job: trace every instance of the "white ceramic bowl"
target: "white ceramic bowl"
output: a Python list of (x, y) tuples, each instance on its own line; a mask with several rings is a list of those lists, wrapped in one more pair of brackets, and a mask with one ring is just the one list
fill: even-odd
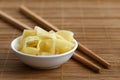
[(59, 67), (61, 65), (70, 59), (76, 49), (78, 45), (77, 41), (75, 39), (75, 45), (73, 49), (65, 53), (57, 55), (47, 56), (37, 56), (26, 54), (23, 53), (17, 50), (17, 44), (20, 38), (21, 37), (18, 37), (11, 42), (11, 47), (14, 52), (22, 62), (32, 67), (40, 69), (51, 69)]

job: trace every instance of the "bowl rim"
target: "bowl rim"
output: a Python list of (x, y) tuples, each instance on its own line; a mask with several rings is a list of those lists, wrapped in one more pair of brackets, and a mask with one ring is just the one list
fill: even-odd
[(77, 41), (74, 39), (75, 46), (74, 47), (74, 48), (67, 52), (60, 54), (47, 56), (37, 56), (23, 53), (19, 51), (15, 48), (15, 45), (19, 40), (21, 36), (18, 37), (12, 40), (11, 45), (11, 49), (17, 54), (19, 54), (23, 56), (33, 57), (38, 58), (50, 58), (63, 56), (69, 54), (73, 52), (77, 49), (78, 45)]

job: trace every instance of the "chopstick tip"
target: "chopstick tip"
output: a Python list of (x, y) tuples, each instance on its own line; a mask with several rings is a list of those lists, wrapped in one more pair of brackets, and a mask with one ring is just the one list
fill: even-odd
[(106, 63), (108, 64), (104, 67), (107, 69), (108, 69), (112, 66), (111, 65), (110, 63)]

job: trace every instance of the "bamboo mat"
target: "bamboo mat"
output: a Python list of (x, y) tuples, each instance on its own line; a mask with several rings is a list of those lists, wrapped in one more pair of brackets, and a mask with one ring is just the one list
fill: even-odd
[[(118, 0), (0, 0), (0, 9), (17, 19), (22, 22), (32, 27), (33, 27), (37, 24), (19, 13), (19, 6), (24, 5), (25, 5), (37, 14), (41, 16), (48, 21), (59, 28), (73, 31), (75, 34), (76, 39), (78, 40), (87, 47), (106, 60), (111, 63), (111, 68), (109, 69), (103, 69), (101, 73), (99, 74), (95, 73), (88, 69), (80, 63), (76, 62), (75, 60), (71, 59), (60, 67), (56, 69), (50, 70), (39, 70), (33, 69), (25, 65), (15, 56), (10, 48), (10, 43), (15, 37), (20, 36), (22, 32), (14, 28), (9, 24), (5, 22), (0, 19), (0, 80), (120, 80), (120, 1)], [(85, 56), (82, 52), (80, 55)], [(87, 58), (92, 61), (88, 56)]]

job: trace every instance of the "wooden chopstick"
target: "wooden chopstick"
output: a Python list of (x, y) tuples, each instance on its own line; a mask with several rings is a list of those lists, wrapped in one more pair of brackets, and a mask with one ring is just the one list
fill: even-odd
[(74, 53), (72, 57), (74, 59), (80, 62), (84, 65), (93, 70), (93, 71), (98, 73), (101, 72), (101, 68), (88, 60), (81, 56), (76, 53)]
[(37, 15), (24, 6), (21, 6), (20, 9), (21, 12), (25, 15), (32, 19), (32, 20), (36, 22), (40, 25), (41, 25), (42, 29), (43, 27), (44, 29), (49, 31), (50, 30), (58, 31), (59, 29), (48, 22), (41, 17)]
[[(22, 30), (26, 28), (27, 29), (31, 29), (33, 28), (29, 27), (26, 25), (15, 19), (8, 15), (2, 11), (0, 11), (0, 18), (1, 18), (9, 23), (15, 25), (12, 27), (20, 28), (18, 29)], [(24, 27), (23, 28), (23, 26), (24, 26)]]
[(83, 52), (87, 55), (91, 57), (91, 58), (95, 60), (101, 64), (106, 68), (109, 68), (110, 66), (110, 64), (105, 60), (96, 54), (92, 51), (90, 50), (80, 43), (78, 43), (79, 45), (78, 46), (78, 50), (82, 51)]
[[(30, 10), (26, 7), (25, 6), (21, 6), (20, 9), (20, 10), (23, 14), (27, 16), (36, 22), (40, 25), (45, 29), (50, 30), (58, 31), (59, 29), (48, 22), (41, 17), (37, 15)], [(84, 46), (80, 43), (79, 42), (78, 50), (79, 50), (83, 52), (89, 56), (93, 59), (100, 63), (102, 65), (107, 68), (109, 68), (110, 64), (105, 60), (90, 50)]]
[[(12, 27), (16, 27), (21, 30), (28, 29), (32, 30), (32, 28), (24, 24), (10, 16), (5, 13), (1, 11), (0, 12), (0, 17), (4, 20), (8, 22), (13, 25), (15, 25)], [(81, 56), (76, 53), (74, 53), (72, 57), (73, 58), (78, 61), (85, 65), (91, 69), (96, 72), (100, 72), (101, 70), (102, 69), (98, 66), (89, 61), (88, 60)]]

